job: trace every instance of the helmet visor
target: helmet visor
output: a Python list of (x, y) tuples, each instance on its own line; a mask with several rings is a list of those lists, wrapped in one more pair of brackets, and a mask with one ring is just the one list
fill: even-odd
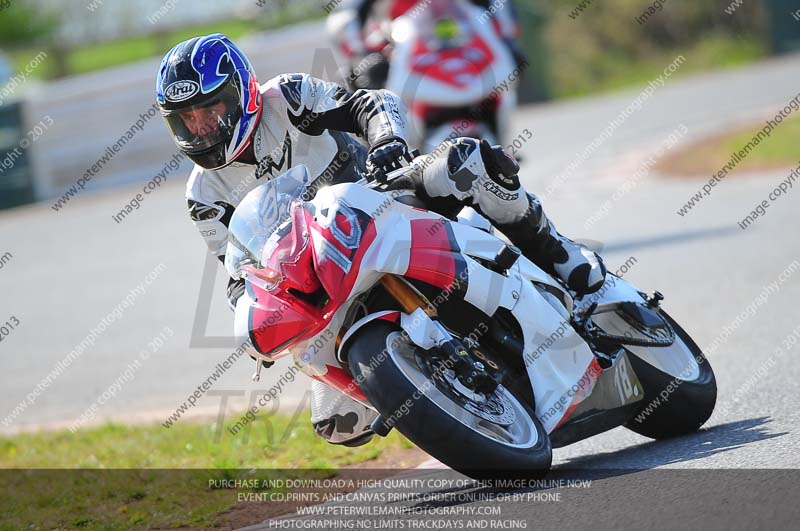
[(223, 90), (210, 97), (206, 101), (182, 108), (165, 112), (164, 118), (177, 144), (181, 150), (187, 153), (199, 152), (221, 143), (228, 145), (233, 137), (236, 128), (242, 116), (241, 106), (239, 104), (239, 92), (233, 83), (229, 83)]

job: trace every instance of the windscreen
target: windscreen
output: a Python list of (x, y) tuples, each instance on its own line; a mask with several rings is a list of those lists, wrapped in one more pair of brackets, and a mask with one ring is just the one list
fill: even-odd
[(278, 230), (292, 223), (291, 208), (293, 201), (301, 199), (306, 188), (309, 178), (307, 169), (301, 164), (286, 173), (270, 180), (248, 193), (236, 209), (229, 224), (229, 240), (225, 260), (225, 266), (231, 276), (239, 279), (242, 275), (242, 267), (248, 265), (262, 269), (266, 260), (265, 251), (269, 248), (268, 243), (277, 244), (279, 235)]

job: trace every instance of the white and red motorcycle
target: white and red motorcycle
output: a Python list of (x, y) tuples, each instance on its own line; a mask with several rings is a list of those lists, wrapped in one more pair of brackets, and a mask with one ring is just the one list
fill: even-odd
[[(267, 361), (291, 353), (304, 372), (375, 410), (379, 415), (371, 427), (382, 436), (393, 427), (442, 463), (473, 477), (545, 474), (551, 465), (552, 448), (566, 445), (621, 425), (654, 439), (696, 431), (711, 416), (716, 398), (716, 383), (711, 367), (696, 344), (660, 307), (660, 293), (649, 297), (624, 280), (609, 274), (602, 290), (577, 301), (567, 288), (520, 254), (469, 208), (452, 221), (420, 207), (413, 196), (378, 192), (375, 184), (340, 184), (322, 188), (312, 200), (304, 194), (309, 172), (301, 165), (250, 192), (232, 215), (226, 266), (232, 274), (246, 277), (249, 315), (237, 312), (237, 332), (249, 337)], [(416, 171), (413, 165), (397, 171)]]
[(422, 0), (396, 19), (368, 22), (366, 26), (366, 44), (371, 53), (355, 66), (347, 77), (352, 88), (385, 88), (399, 95), (407, 105), (414, 126), (412, 144), (429, 154), (455, 131), (456, 135), (485, 139), (492, 144), (506, 145), (509, 116), (517, 104), (515, 68), (512, 54), (497, 34), (485, 10), (463, 0)]

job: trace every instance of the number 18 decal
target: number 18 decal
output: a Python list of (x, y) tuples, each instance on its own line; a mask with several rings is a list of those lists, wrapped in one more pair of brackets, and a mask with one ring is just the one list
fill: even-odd
[(638, 393), (638, 389), (632, 384), (628, 369), (627, 361), (625, 357), (621, 357), (616, 370), (614, 377), (621, 401), (626, 402), (632, 397)]

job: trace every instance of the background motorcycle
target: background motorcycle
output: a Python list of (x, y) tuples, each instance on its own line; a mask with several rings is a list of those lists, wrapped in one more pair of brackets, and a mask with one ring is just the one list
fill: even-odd
[[(267, 361), (291, 353), (304, 372), (376, 410), (380, 414), (371, 427), (381, 436), (394, 427), (439, 461), (472, 477), (545, 474), (551, 465), (552, 447), (563, 446), (621, 425), (653, 439), (696, 431), (712, 414), (716, 398), (716, 382), (710, 365), (688, 334), (660, 307), (661, 294), (648, 297), (626, 281), (610, 274), (601, 291), (576, 301), (564, 286), (498, 237), (474, 211), (466, 210), (454, 221), (420, 208), (412, 194), (381, 193), (362, 184), (341, 184), (321, 189), (312, 200), (303, 194), (308, 172), (302, 165), (254, 190), (244, 199), (233, 215), (226, 263), (229, 273), (246, 277), (248, 313), (237, 312), (237, 335), (250, 338)], [(422, 158), (397, 172), (420, 171)]]
[(463, 0), (427, 0), (391, 21), (367, 21), (365, 44), (370, 53), (354, 66), (346, 78), (352, 90), (386, 88), (401, 96), (408, 107), (414, 123), (412, 144), (426, 153), (431, 152), (455, 130), (458, 136), (484, 138), (493, 143), (506, 143), (509, 113), (516, 107), (516, 79), (511, 79), (515, 68), (511, 52), (494, 31), (490, 22), (482, 23), (485, 11)]

